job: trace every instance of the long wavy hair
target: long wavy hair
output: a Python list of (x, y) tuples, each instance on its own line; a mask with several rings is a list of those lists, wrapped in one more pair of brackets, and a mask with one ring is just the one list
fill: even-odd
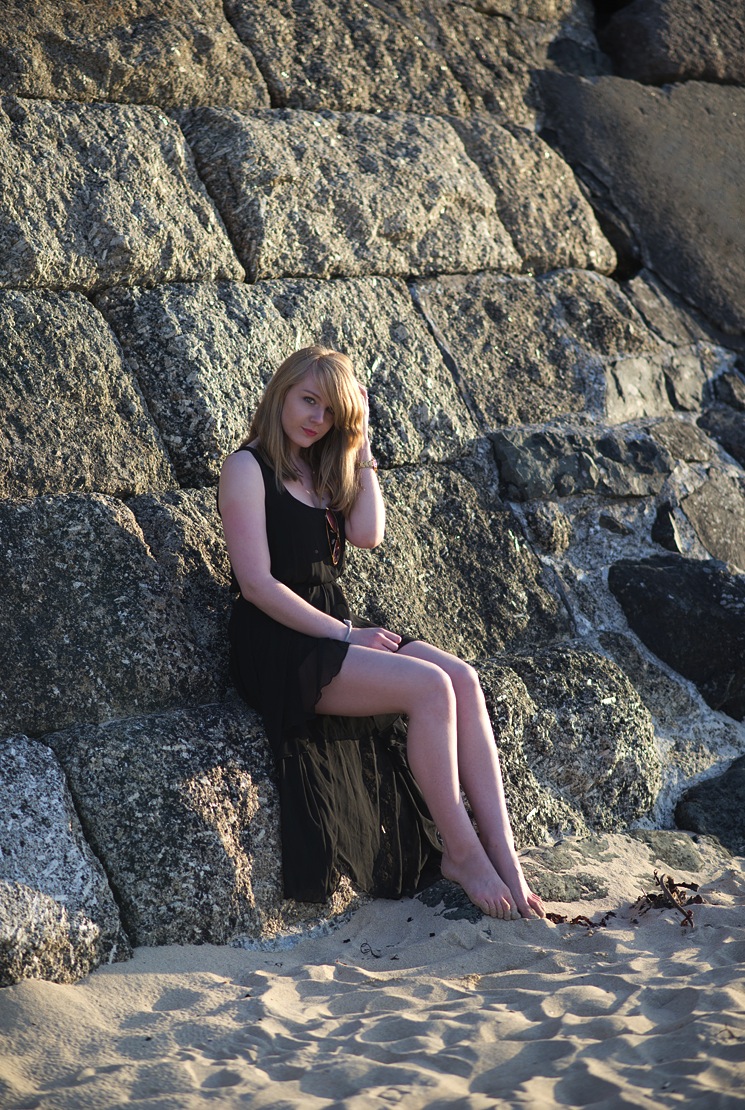
[(316, 345), (295, 351), (278, 367), (267, 386), (254, 415), (246, 443), (258, 439), (260, 450), (275, 472), (278, 488), (282, 489), (285, 482), (295, 480), (298, 475), (292, 460), (290, 446), (282, 426), (282, 412), (287, 392), (309, 372), (315, 373), (318, 386), (325, 396), (334, 414), (334, 424), (320, 440), (301, 450), (301, 455), (308, 461), (318, 493), (328, 498), (331, 506), (344, 514), (351, 510), (358, 492), (356, 456), (363, 439), (364, 415), (363, 401), (350, 359), (346, 354)]

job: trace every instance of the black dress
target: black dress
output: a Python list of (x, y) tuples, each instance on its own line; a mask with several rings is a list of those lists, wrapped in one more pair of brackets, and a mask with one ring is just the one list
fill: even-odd
[[(334, 717), (314, 712), (322, 690), (341, 670), (349, 645), (341, 641), (304, 635), (276, 621), (239, 595), (234, 603), (229, 626), (231, 676), (244, 701), (261, 713), (276, 763), (281, 807), (283, 877), (285, 897), (314, 902), (325, 901), (344, 872), (359, 888), (379, 897), (408, 896), (439, 877), (440, 849), (435, 829), (404, 755), (405, 729), (400, 717)], [(335, 513), (341, 534), (341, 556), (336, 566), (332, 564), (325, 510), (306, 505), (276, 483), (275, 473), (257, 450), (247, 447), (258, 461), (264, 478), (267, 531), (272, 575), (316, 608), (360, 627), (371, 623), (352, 614), (338, 582), (344, 563), (344, 521), (340, 513)]]

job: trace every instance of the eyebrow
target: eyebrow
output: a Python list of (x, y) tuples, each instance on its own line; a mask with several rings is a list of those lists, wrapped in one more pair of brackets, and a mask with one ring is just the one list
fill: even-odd
[[(310, 388), (305, 388), (304, 393), (312, 396), (319, 401), (324, 402), (323, 396), (319, 394)], [(329, 401), (327, 399), (325, 402), (328, 408), (332, 407)]]

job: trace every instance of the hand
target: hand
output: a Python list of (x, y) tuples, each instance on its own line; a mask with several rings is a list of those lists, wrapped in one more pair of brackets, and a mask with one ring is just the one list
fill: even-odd
[(378, 650), (393, 652), (397, 651), (401, 641), (402, 636), (379, 627), (371, 628), (352, 628), (348, 643)]

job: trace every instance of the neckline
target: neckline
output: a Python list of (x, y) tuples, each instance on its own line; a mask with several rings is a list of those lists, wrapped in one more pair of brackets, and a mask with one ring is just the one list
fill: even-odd
[[(295, 496), (287, 487), (283, 482), (282, 485), (282, 492), (297, 503), (316, 512), (327, 512), (326, 508), (312, 505)], [(266, 465), (273, 475), (275, 473), (263, 457), (258, 448), (246, 443), (244, 450), (248, 450), (264, 465)]]

